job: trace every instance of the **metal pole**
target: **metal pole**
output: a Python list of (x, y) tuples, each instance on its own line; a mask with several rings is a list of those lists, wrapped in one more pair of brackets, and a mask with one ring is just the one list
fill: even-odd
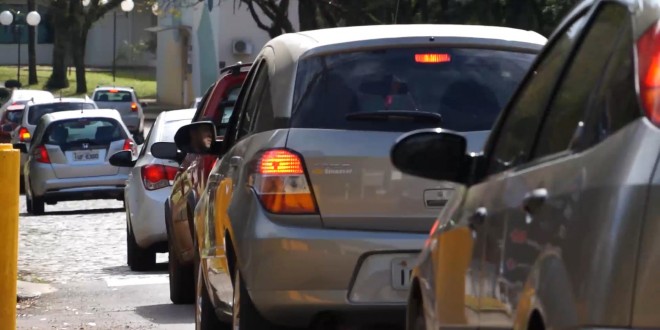
[(18, 243), (19, 233), (19, 171), (20, 155), (18, 150), (13, 149), (12, 144), (0, 144), (0, 179), (3, 188), (0, 191), (0, 208), (3, 210), (0, 213), (0, 241), (4, 247), (0, 251), (0, 323), (4, 329), (16, 329), (16, 311)]
[(116, 70), (116, 40), (117, 26), (116, 28), (117, 23), (117, 19), (116, 10), (114, 10), (113, 13), (113, 52), (112, 69), (113, 83), (115, 82)]
[(16, 23), (15, 24), (15, 36), (18, 40), (17, 39), (18, 47), (18, 55), (17, 79), (20, 83), (20, 78), (21, 58), (21, 36), (20, 25)]

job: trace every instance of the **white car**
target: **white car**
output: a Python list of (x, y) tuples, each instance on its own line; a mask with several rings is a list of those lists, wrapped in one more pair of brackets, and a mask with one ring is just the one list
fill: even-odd
[(120, 152), (112, 156), (111, 163), (116, 166), (132, 167), (125, 186), (124, 195), (127, 223), (127, 250), (128, 264), (131, 270), (138, 271), (152, 270), (155, 265), (157, 252), (167, 252), (167, 234), (165, 225), (163, 204), (170, 195), (171, 185), (178, 170), (179, 165), (176, 161), (158, 159), (152, 156), (151, 147), (158, 142), (173, 142), (175, 134), (180, 127), (190, 123), (195, 113), (195, 109), (185, 109), (162, 112), (156, 119), (136, 160), (132, 159), (130, 154)]

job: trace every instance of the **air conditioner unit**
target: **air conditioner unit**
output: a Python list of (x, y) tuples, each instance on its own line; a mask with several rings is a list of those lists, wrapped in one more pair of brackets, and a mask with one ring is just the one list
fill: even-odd
[(234, 54), (237, 55), (251, 55), (253, 52), (253, 46), (251, 42), (247, 40), (243, 39), (232, 40), (232, 49)]

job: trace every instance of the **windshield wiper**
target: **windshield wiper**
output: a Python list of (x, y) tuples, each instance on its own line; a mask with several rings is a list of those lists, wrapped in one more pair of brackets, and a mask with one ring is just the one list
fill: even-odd
[(442, 123), (442, 116), (437, 113), (419, 111), (397, 110), (382, 110), (384, 111), (364, 112), (350, 113), (345, 116), (345, 120), (397, 120), (421, 122), (436, 124)]

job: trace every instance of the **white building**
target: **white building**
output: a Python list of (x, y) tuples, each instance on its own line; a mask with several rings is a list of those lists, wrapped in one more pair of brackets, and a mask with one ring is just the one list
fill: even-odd
[[(129, 13), (125, 13), (117, 8), (116, 50), (117, 66), (155, 66), (155, 53), (149, 53), (148, 51), (136, 52), (134, 46), (141, 42), (145, 42), (156, 37), (144, 29), (156, 24), (158, 18), (149, 11), (140, 11), (136, 9)], [(109, 12), (92, 26), (89, 32), (86, 50), (86, 64), (90, 67), (111, 67), (113, 56), (113, 27), (114, 23), (113, 12)], [(36, 60), (38, 65), (51, 65), (52, 61), (53, 39), (52, 27), (49, 21), (48, 5), (37, 5), (37, 11), (41, 16), (41, 21), (37, 29)], [(18, 61), (18, 54), (17, 41), (11, 27), (0, 26), (0, 65), (16, 65)], [(20, 59), (21, 65), (27, 65), (28, 58), (27, 49), (27, 26), (20, 27), (21, 33), (20, 42), (21, 44)], [(25, 1), (15, 2), (7, 1), (0, 4), (0, 11), (13, 9), (27, 12)]]
[[(234, 64), (239, 61), (250, 62), (270, 38), (266, 31), (258, 28), (246, 5), (235, 7), (233, 0), (222, 0), (220, 1), (202, 1), (192, 6), (181, 8), (180, 15), (161, 15), (158, 20), (158, 25), (148, 30), (157, 34), (157, 95), (160, 103), (178, 106), (189, 106), (197, 96), (201, 96), (212, 83), (216, 81), (221, 66)], [(289, 19), (298, 30), (298, 1), (292, 0), (289, 9)], [(263, 15), (262, 22), (270, 23), (269, 19)], [(209, 8), (209, 2), (214, 6)]]

